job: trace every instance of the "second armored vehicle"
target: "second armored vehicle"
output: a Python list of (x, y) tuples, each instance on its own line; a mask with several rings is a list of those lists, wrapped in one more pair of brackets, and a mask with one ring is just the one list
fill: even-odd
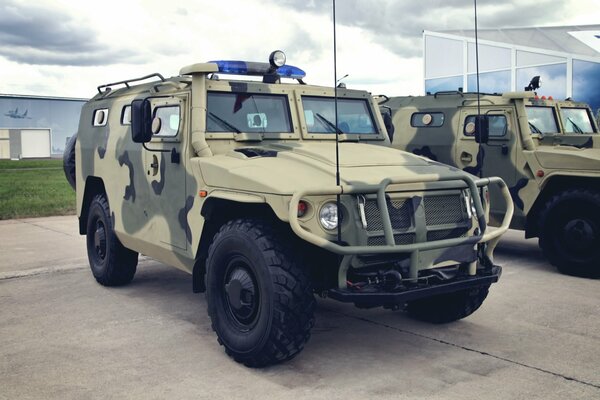
[[(507, 183), (516, 208), (510, 227), (525, 231), (526, 238), (539, 237), (539, 243), (545, 255), (561, 272), (579, 276), (600, 277), (600, 139), (592, 111), (586, 104), (568, 100), (560, 101), (544, 97), (540, 98), (530, 91), (499, 94), (480, 94), (480, 111), (487, 121), (489, 137), (477, 140), (475, 132), (478, 100), (477, 93), (443, 92), (424, 96), (380, 97), (381, 112), (392, 117), (395, 133), (392, 146), (453, 166), (482, 177), (499, 176)], [(491, 224), (499, 224), (498, 218), (505, 211), (503, 202), (497, 201), (499, 193), (492, 189)]]

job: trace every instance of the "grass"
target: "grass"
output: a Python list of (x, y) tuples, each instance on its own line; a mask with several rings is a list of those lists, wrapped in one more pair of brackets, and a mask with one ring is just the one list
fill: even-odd
[(75, 214), (75, 192), (67, 182), (62, 167), (62, 159), (53, 159), (49, 160), (0, 160), (0, 220), (19, 218)]

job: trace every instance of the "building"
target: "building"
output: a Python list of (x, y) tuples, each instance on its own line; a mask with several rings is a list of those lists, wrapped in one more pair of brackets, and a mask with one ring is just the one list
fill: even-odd
[(14, 159), (27, 158), (43, 158), (55, 155), (62, 154), (67, 139), (77, 132), (81, 109), (86, 99), (0, 94), (0, 158), (10, 158)]
[[(551, 96), (557, 99), (570, 98), (588, 103), (596, 112), (600, 107), (600, 25), (581, 26), (541, 27), (496, 29), (478, 29), (480, 85), (480, 92), (497, 93), (509, 91), (524, 90), (534, 76), (541, 76), (542, 87), (537, 91), (539, 95)], [(475, 37), (474, 30), (451, 30), (438, 32), (424, 31), (424, 61), (425, 91), (431, 93), (447, 90), (477, 91)]]

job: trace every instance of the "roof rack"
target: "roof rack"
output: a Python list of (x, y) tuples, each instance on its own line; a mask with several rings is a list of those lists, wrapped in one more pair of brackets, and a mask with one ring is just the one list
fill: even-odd
[(98, 86), (97, 90), (98, 88), (99, 93), (102, 93), (102, 89), (106, 88), (105, 92), (112, 90), (111, 86), (122, 84), (123, 84), (128, 88), (130, 87), (129, 83), (139, 81), (145, 80), (154, 77), (158, 77), (163, 83), (166, 79), (159, 73), (154, 73), (149, 75), (148, 75), (138, 78), (130, 79), (122, 81), (107, 84)]

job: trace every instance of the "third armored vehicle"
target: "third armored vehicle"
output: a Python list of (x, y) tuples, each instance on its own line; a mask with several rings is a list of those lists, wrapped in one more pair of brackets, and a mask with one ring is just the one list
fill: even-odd
[[(92, 272), (97, 281), (106, 286), (126, 284), (134, 278), (139, 252), (190, 273), (195, 292), (206, 292), (208, 311), (220, 343), (234, 359), (249, 366), (262, 366), (290, 359), (304, 347), (314, 322), (314, 293), (361, 306), (405, 307), (411, 316), (433, 322), (448, 322), (468, 316), (482, 304), (492, 283), (499, 279), (501, 268), (493, 264), (492, 253), (501, 233), (507, 229), (512, 212), (509, 207), (502, 229), (488, 229), (488, 187), (498, 187), (512, 206), (506, 185), (498, 178), (479, 179), (470, 174), (390, 147), (383, 120), (372, 97), (365, 91), (305, 85), (303, 70), (287, 65), (282, 52), (273, 52), (268, 63), (236, 61), (216, 61), (183, 66), (179, 76), (166, 79), (159, 74), (102, 85), (95, 96), (83, 107), (75, 149), (75, 176), (80, 233), (87, 235), (87, 251)], [(242, 78), (222, 79), (232, 74)], [(283, 84), (285, 78), (298, 81)]]
[[(511, 228), (524, 230), (527, 238), (537, 237), (545, 255), (563, 273), (591, 277), (600, 275), (600, 139), (592, 111), (586, 104), (568, 100), (560, 101), (544, 97), (540, 98), (531, 91), (497, 94), (483, 94), (479, 95), (480, 113), (486, 117), (490, 137), (476, 141), (475, 129), (478, 112), (478, 93), (442, 92), (424, 96), (380, 97), (381, 112), (389, 118), (391, 114), (395, 131), (393, 146), (450, 165), (479, 176), (500, 176), (508, 184), (515, 207), (515, 213), (511, 223)], [(491, 223), (497, 223), (504, 210), (504, 202), (492, 201)], [(498, 193), (492, 190), (492, 199), (496, 200)]]

